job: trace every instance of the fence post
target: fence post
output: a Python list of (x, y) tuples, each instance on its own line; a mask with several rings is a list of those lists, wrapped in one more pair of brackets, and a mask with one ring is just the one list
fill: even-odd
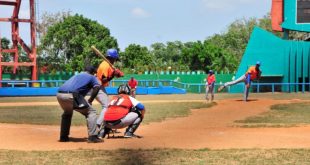
[(259, 91), (260, 86), (258, 82), (257, 85), (257, 93), (259, 93), (260, 89)]
[(198, 92), (201, 93), (201, 87), (202, 86), (198, 85)]
[(302, 93), (306, 92), (305, 91), (305, 85), (306, 84), (302, 83)]
[(274, 93), (274, 83), (272, 83), (272, 93)]

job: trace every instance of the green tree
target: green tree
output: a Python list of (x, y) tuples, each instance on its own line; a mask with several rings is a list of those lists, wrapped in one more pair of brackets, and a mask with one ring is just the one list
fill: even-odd
[(102, 60), (92, 52), (90, 47), (94, 45), (103, 52), (110, 48), (118, 48), (118, 45), (116, 39), (110, 35), (110, 30), (97, 22), (84, 17), (81, 15), (76, 14), (76, 15), (67, 17), (61, 22), (55, 24), (49, 27), (47, 33), (42, 39), (40, 47), (42, 51), (41, 56), (45, 58), (52, 67), (56, 69), (64, 69), (68, 71), (81, 71), (87, 65), (98, 65)]
[(151, 45), (151, 50), (150, 50), (154, 57), (155, 58), (159, 60), (160, 60), (164, 59), (167, 55), (167, 53), (166, 49), (167, 49), (165, 44), (161, 43), (155, 43)]
[(4, 49), (8, 49), (10, 44), (10, 40), (4, 37), (2, 38), (1, 39), (1, 48)]
[(166, 45), (162, 43), (155, 43), (151, 45), (151, 47), (150, 52), (152, 57), (152, 61), (149, 65), (151, 70), (156, 71), (154, 72), (161, 71), (162, 71), (164, 66), (163, 67), (164, 60), (166, 57), (167, 56)]
[(64, 19), (72, 15), (70, 11), (63, 11), (61, 12), (53, 13), (43, 12), (43, 14), (39, 17), (41, 18), (37, 21), (37, 25), (36, 30), (40, 38), (46, 35), (49, 27), (50, 27), (57, 23), (65, 21), (64, 20)]
[[(214, 45), (207, 49), (214, 49), (215, 54), (219, 54), (215, 56), (213, 52), (211, 63), (212, 68), (219, 71), (235, 71), (242, 57), (251, 35), (253, 30), (256, 25), (266, 30), (271, 32), (280, 37), (283, 35), (278, 32), (273, 32), (272, 30), (270, 14), (269, 13), (260, 19), (256, 18), (250, 18), (246, 19), (244, 18), (236, 20), (230, 24), (225, 32), (221, 34), (216, 34), (206, 39), (206, 41), (212, 43), (210, 44)], [(216, 49), (213, 48), (215, 45)]]
[(173, 61), (174, 62), (178, 63), (179, 58), (180, 59), (182, 51), (183, 45), (183, 43), (179, 41), (174, 41), (176, 42), (167, 42), (167, 53), (168, 59)]
[[(1, 39), (1, 49), (9, 49), (10, 47), (10, 40), (4, 37), (2, 38)], [(12, 56), (8, 53), (1, 53), (3, 54), (3, 58), (2, 61), (8, 61), (12, 60)]]
[(124, 66), (124, 67), (136, 70), (140, 72), (147, 70), (148, 70), (150, 64), (152, 63), (153, 59), (147, 48), (147, 47), (142, 46), (134, 44), (130, 44), (121, 55), (122, 62)]
[(211, 64), (211, 57), (209, 56), (207, 51), (208, 51), (204, 44), (200, 41), (196, 41), (198, 42), (192, 42), (186, 43), (184, 48), (182, 50), (182, 61), (188, 65), (190, 70), (206, 70), (207, 66)]

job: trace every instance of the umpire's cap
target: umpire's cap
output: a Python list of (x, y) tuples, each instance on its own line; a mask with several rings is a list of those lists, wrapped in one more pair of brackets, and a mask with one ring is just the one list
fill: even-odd
[(93, 75), (93, 74), (97, 73), (97, 68), (93, 66), (86, 66), (85, 69), (85, 71)]

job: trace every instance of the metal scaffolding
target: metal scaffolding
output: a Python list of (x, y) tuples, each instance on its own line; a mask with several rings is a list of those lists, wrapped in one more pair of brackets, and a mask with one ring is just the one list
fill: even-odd
[[(36, 52), (36, 31), (35, 8), (35, 0), (29, 0), (30, 13), (30, 17), (29, 19), (19, 18), (19, 14), (21, 3), (22, 0), (11, 1), (7, 0), (0, 0), (0, 5), (13, 6), (13, 12), (11, 17), (9, 18), (1, 18), (1, 15), (0, 18), (0, 22), (10, 22), (11, 24), (12, 47), (9, 49), (1, 49), (1, 45), (0, 48), (0, 80), (2, 80), (2, 72), (3, 66), (13, 66), (13, 74), (16, 74), (16, 72), (19, 66), (22, 66), (31, 67), (31, 79), (33, 80), (37, 80), (37, 75)], [(30, 30), (31, 44), (29, 48), (24, 41), (20, 36), (19, 31), (19, 23), (29, 23), (30, 25)], [(19, 62), (19, 54), (18, 45), (20, 45), (22, 49), (26, 52), (28, 57), (30, 60), (30, 62)], [(2, 61), (3, 55), (3, 53), (8, 53), (12, 55), (13, 57), (13, 61), (11, 62), (4, 62)]]

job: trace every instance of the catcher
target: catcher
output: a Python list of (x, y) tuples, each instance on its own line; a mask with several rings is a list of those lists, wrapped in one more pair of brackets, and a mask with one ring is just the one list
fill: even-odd
[[(99, 117), (98, 116), (97, 123), (98, 127), (100, 127), (103, 121), (104, 115), (106, 110), (109, 103), (109, 98), (105, 88), (106, 87), (108, 86), (110, 81), (115, 77), (119, 78), (124, 76), (123, 72), (122, 72), (118, 69), (114, 69), (106, 60), (102, 61), (98, 68), (97, 73), (97, 79), (101, 82), (101, 86), (98, 94), (96, 100), (101, 104), (102, 108), (102, 110)], [(107, 53), (107, 57), (106, 57), (112, 65), (114, 64), (117, 59), (118, 61), (119, 55), (116, 49), (108, 49), (106, 55)]]
[(261, 65), (260, 61), (257, 61), (255, 66), (251, 66), (246, 73), (237, 79), (233, 81), (229, 82), (227, 82), (222, 86), (218, 88), (218, 92), (222, 91), (222, 90), (228, 86), (234, 85), (240, 83), (240, 82), (244, 82), (245, 84), (244, 97), (244, 101), (248, 101), (249, 90), (251, 85), (251, 82), (256, 79), (259, 80), (261, 76), (261, 72), (262, 73), (260, 69), (260, 65)]
[(130, 89), (127, 85), (123, 84), (119, 86), (118, 91), (118, 95), (113, 97), (104, 116), (104, 124), (100, 131), (98, 135), (99, 138), (104, 138), (111, 130), (112, 129), (118, 129), (127, 127), (126, 132), (125, 130), (124, 136), (125, 138), (140, 137), (134, 134), (134, 133), (137, 129), (142, 121), (144, 117), (145, 109), (144, 105), (134, 98), (129, 95), (130, 93)]

